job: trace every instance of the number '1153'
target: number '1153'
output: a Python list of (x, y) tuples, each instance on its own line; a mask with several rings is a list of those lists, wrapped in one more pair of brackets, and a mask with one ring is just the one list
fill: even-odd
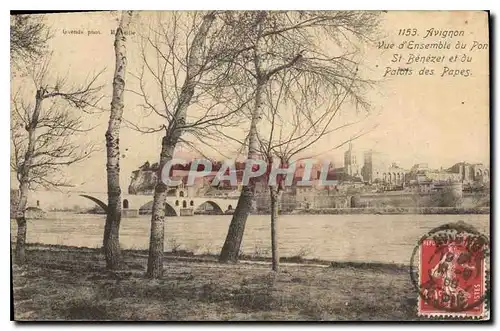
[(413, 29), (408, 28), (404, 29), (399, 29), (398, 35), (401, 36), (416, 36), (417, 34), (417, 29)]

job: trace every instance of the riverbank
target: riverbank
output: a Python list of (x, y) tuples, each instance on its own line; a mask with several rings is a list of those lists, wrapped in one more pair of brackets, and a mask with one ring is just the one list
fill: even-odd
[(303, 264), (284, 264), (279, 274), (273, 274), (267, 262), (258, 263), (218, 264), (213, 256), (187, 256), (171, 253), (166, 256), (164, 277), (160, 280), (149, 280), (144, 277), (147, 256), (147, 252), (127, 250), (123, 251), (125, 266), (123, 271), (112, 273), (104, 271), (104, 258), (99, 249), (78, 248), (61, 246), (37, 245), (28, 245), (27, 253), (28, 261), (26, 266), (13, 268), (14, 307), (16, 320), (415, 320), (417, 296), (413, 289), (406, 266), (375, 264), (338, 263), (321, 265), (320, 261)]
[(334, 208), (312, 209), (305, 209), (295, 210), (290, 214), (311, 215), (326, 214), (335, 215), (368, 214), (385, 215), (412, 214), (435, 215), (445, 215), (490, 214), (490, 207), (477, 207), (473, 208), (457, 207), (386, 207), (384, 208)]
[[(405, 214), (410, 215), (414, 214), (429, 215), (457, 215), (480, 214), (490, 214), (490, 207), (382, 207), (365, 207), (363, 208), (320, 208), (296, 209), (292, 211), (281, 211), (281, 215), (357, 215), (361, 214), (390, 215), (400, 215)], [(98, 210), (96, 211), (88, 211), (84, 212), (75, 210), (71, 212), (80, 214), (97, 215), (104, 215), (104, 212)], [(205, 212), (201, 211), (196, 211), (193, 215), (202, 215), (207, 216), (222, 215), (213, 211), (209, 211)], [(40, 214), (28, 213), (28, 218), (32, 218), (36, 219), (43, 218), (43, 212), (39, 209)], [(251, 214), (256, 215), (270, 215), (270, 213), (265, 211), (258, 211)], [(222, 214), (224, 215), (232, 215), (234, 210)]]

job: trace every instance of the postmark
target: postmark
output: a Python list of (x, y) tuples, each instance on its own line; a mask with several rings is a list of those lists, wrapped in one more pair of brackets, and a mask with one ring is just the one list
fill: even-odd
[(413, 251), (410, 263), (411, 276), (412, 282), (418, 294), (418, 315), (430, 317), (471, 318), (485, 319), (488, 315), (486, 301), (488, 297), (487, 274), (489, 263), (489, 238), (471, 226), (463, 222), (444, 224), (430, 231), (421, 238)]

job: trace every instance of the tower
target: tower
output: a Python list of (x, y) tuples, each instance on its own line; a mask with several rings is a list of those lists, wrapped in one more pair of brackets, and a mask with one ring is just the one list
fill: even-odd
[(378, 152), (371, 149), (364, 152), (364, 160), (363, 171), (362, 175), (364, 180), (369, 183), (372, 183), (378, 180), (379, 181), (383, 180), (387, 167), (387, 164), (385, 155), (379, 152)]
[(375, 179), (373, 175), (373, 152), (374, 151), (370, 150), (364, 153), (364, 159), (363, 174), (362, 172), (363, 177), (367, 182), (371, 183)]
[(350, 140), (349, 145), (349, 149), (344, 154), (344, 166), (346, 175), (351, 176), (357, 175), (358, 173), (358, 169), (356, 157), (352, 149), (352, 143)]

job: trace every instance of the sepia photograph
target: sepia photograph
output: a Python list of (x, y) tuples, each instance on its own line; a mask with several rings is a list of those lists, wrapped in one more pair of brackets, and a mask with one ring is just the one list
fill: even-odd
[(489, 11), (220, 10), (146, 11), (10, 12), (10, 197), (11, 319), (15, 321), (203, 321), (414, 321), (451, 321), (482, 322), (491, 320), (490, 243), (491, 220), (490, 89), (490, 15)]

